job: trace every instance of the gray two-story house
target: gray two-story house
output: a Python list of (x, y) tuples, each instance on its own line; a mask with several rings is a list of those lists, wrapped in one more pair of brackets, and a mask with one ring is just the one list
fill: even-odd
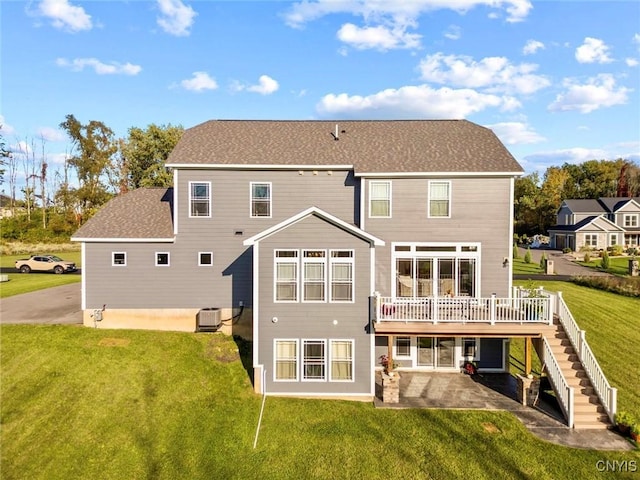
[(544, 336), (553, 337), (553, 303), (550, 298), (525, 298), (512, 289), (511, 258), (514, 179), (524, 171), (491, 130), (467, 121), (210, 121), (186, 130), (167, 162), (175, 177), (172, 189), (138, 189), (114, 199), (77, 231), (73, 239), (82, 243), (82, 305), (85, 325), (100, 328), (142, 328), (193, 331), (214, 328), (253, 339), (254, 386), (257, 392), (283, 395), (370, 398), (375, 394), (375, 378), (383, 354), (404, 370), (459, 372), (466, 361), (487, 372), (508, 370), (509, 339), (521, 337), (538, 340), (541, 349)]
[(597, 199), (568, 199), (563, 201), (558, 210), (556, 225), (549, 228), (550, 247), (557, 249), (569, 249), (578, 251), (584, 249), (603, 250), (617, 245), (626, 248), (639, 246), (640, 237), (640, 197), (602, 197)]

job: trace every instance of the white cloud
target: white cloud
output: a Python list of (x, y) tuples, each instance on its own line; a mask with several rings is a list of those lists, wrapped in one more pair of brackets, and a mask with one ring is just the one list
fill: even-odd
[(37, 137), (50, 142), (57, 142), (62, 141), (66, 139), (66, 135), (59, 130), (51, 127), (42, 127), (37, 130)]
[(545, 47), (544, 43), (541, 42), (536, 40), (528, 40), (524, 47), (523, 48), (523, 53), (524, 55), (528, 55), (535, 54), (538, 50), (542, 49), (546, 48)]
[(56, 58), (56, 64), (61, 67), (67, 67), (74, 71), (82, 71), (86, 67), (91, 68), (99, 75), (107, 75), (120, 74), (133, 76), (139, 74), (142, 70), (141, 66), (128, 63), (123, 64), (116, 62), (104, 63), (95, 58), (78, 58), (71, 60), (64, 58)]
[(626, 65), (630, 67), (634, 67), (638, 66), (640, 62), (636, 59), (630, 57), (625, 60)]
[(257, 93), (264, 95), (268, 95), (276, 92), (279, 88), (279, 83), (275, 80), (267, 75), (261, 75), (259, 78), (259, 83), (255, 85), (247, 85), (242, 83), (238, 81), (232, 81), (230, 89), (235, 92), (246, 91)]
[(502, 97), (495, 95), (480, 93), (470, 89), (462, 89), (456, 90), (449, 88), (434, 89), (427, 85), (405, 86), (398, 89), (387, 89), (368, 96), (349, 95), (345, 93), (339, 94), (328, 94), (324, 96), (316, 107), (319, 114), (325, 116), (341, 116), (349, 118), (403, 118), (456, 119), (463, 118), (487, 108), (500, 108), (504, 110), (509, 110), (520, 106), (519, 102), (511, 97)]
[(180, 84), (183, 88), (190, 91), (201, 92), (207, 90), (214, 90), (218, 88), (218, 84), (214, 78), (210, 77), (208, 73), (200, 71), (196, 72), (193, 72), (193, 77), (190, 79), (181, 80)]
[(1, 132), (3, 136), (15, 135), (15, 130), (13, 126), (7, 123), (4, 116), (0, 114), (0, 134)]
[(455, 86), (470, 88), (484, 88), (494, 92), (507, 92), (523, 94), (530, 94), (550, 85), (550, 81), (546, 77), (534, 74), (538, 67), (534, 64), (527, 64), (513, 65), (504, 57), (486, 57), (478, 62), (467, 56), (445, 55), (441, 53), (426, 56), (420, 63), (421, 78), (426, 81)]
[(457, 40), (461, 38), (461, 29), (459, 26), (455, 25), (450, 25), (446, 31), (444, 32), (444, 36), (449, 39), (452, 40)]
[(640, 33), (636, 33), (633, 38), (632, 41), (637, 44), (640, 45)]
[(82, 7), (71, 5), (68, 0), (42, 0), (38, 6), (36, 14), (49, 18), (53, 26), (56, 28), (74, 33), (85, 30), (91, 30), (93, 26), (91, 18)]
[(626, 103), (628, 98), (627, 94), (633, 90), (620, 86), (616, 86), (616, 82), (613, 76), (609, 74), (599, 74), (598, 76), (590, 78), (585, 84), (579, 84), (575, 79), (565, 79), (562, 85), (566, 88), (565, 92), (557, 95), (555, 101), (548, 106), (549, 111), (578, 111), (581, 113), (589, 113), (600, 108), (609, 107)]
[(527, 163), (542, 164), (546, 166), (551, 165), (560, 165), (565, 163), (574, 164), (578, 164), (590, 160), (611, 158), (607, 151), (600, 149), (577, 147), (562, 149), (548, 151), (544, 151), (525, 156), (524, 158)]
[(580, 63), (608, 63), (613, 61), (608, 54), (609, 48), (602, 40), (590, 37), (586, 37), (583, 44), (576, 49), (575, 54), (576, 60)]
[(531, 144), (546, 141), (546, 139), (533, 130), (531, 126), (526, 123), (518, 122), (504, 122), (491, 125), (486, 125), (486, 127), (494, 131), (503, 143), (510, 145), (519, 144)]
[[(307, 23), (325, 16), (335, 14), (349, 14), (363, 19), (364, 25), (360, 27), (350, 23), (343, 25), (338, 33), (338, 38), (351, 44), (360, 49), (371, 48), (386, 50), (393, 48), (419, 48), (421, 35), (407, 33), (407, 27), (416, 28), (418, 18), (424, 13), (437, 10), (448, 9), (463, 14), (477, 6), (482, 6), (503, 10), (507, 13), (507, 22), (521, 22), (533, 7), (529, 0), (423, 0), (401, 1), (363, 0), (321, 0), (311, 1), (305, 0), (294, 4), (284, 15), (285, 22), (291, 27), (300, 28)], [(448, 38), (458, 38), (459, 32), (454, 28), (445, 34)]]
[(417, 48), (420, 44), (421, 35), (407, 33), (405, 28), (400, 27), (390, 28), (381, 25), (373, 27), (359, 27), (351, 23), (343, 24), (337, 34), (338, 39), (345, 43), (350, 45), (357, 49), (374, 49), (385, 50), (401, 48)]
[(197, 14), (191, 6), (186, 5), (180, 0), (156, 0), (161, 13), (157, 20), (158, 25), (167, 33), (176, 36), (188, 36), (190, 33), (190, 29), (194, 22), (194, 19)]

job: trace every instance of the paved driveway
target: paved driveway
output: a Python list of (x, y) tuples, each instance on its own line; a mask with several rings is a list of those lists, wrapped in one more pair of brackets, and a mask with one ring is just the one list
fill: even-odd
[(70, 284), (4, 298), (0, 300), (0, 323), (7, 324), (82, 324), (81, 299), (81, 284), (79, 283)]
[[(545, 248), (535, 249), (530, 249), (533, 262), (538, 263), (543, 253), (545, 254), (547, 259), (554, 261), (554, 275), (514, 275), (514, 278), (526, 279), (527, 278), (542, 280), (568, 280), (572, 277), (579, 276), (610, 276), (610, 274), (585, 267), (573, 261), (574, 257), (570, 254), (565, 254), (559, 250), (553, 250)], [(526, 252), (525, 248), (519, 247), (520, 258), (523, 258)]]

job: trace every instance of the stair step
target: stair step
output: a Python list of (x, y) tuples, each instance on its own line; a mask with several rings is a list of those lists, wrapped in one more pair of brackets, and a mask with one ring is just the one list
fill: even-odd
[(579, 425), (583, 426), (588, 423), (589, 424), (596, 423), (609, 423), (609, 418), (606, 413), (588, 412), (574, 412), (574, 425)]
[(579, 430), (599, 430), (608, 429), (611, 427), (611, 423), (608, 421), (598, 421), (596, 422), (582, 422), (578, 424), (574, 422), (574, 429)]

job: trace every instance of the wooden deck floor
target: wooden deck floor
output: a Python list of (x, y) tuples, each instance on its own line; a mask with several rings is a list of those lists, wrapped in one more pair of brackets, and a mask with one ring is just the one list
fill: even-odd
[(449, 336), (494, 337), (498, 338), (511, 337), (540, 337), (544, 335), (552, 335), (555, 331), (555, 326), (541, 323), (529, 323), (525, 324), (513, 323), (497, 323), (493, 325), (486, 323), (442, 323), (434, 324), (426, 322), (405, 322), (397, 321), (389, 322), (381, 321), (374, 324), (375, 334), (400, 335)]

